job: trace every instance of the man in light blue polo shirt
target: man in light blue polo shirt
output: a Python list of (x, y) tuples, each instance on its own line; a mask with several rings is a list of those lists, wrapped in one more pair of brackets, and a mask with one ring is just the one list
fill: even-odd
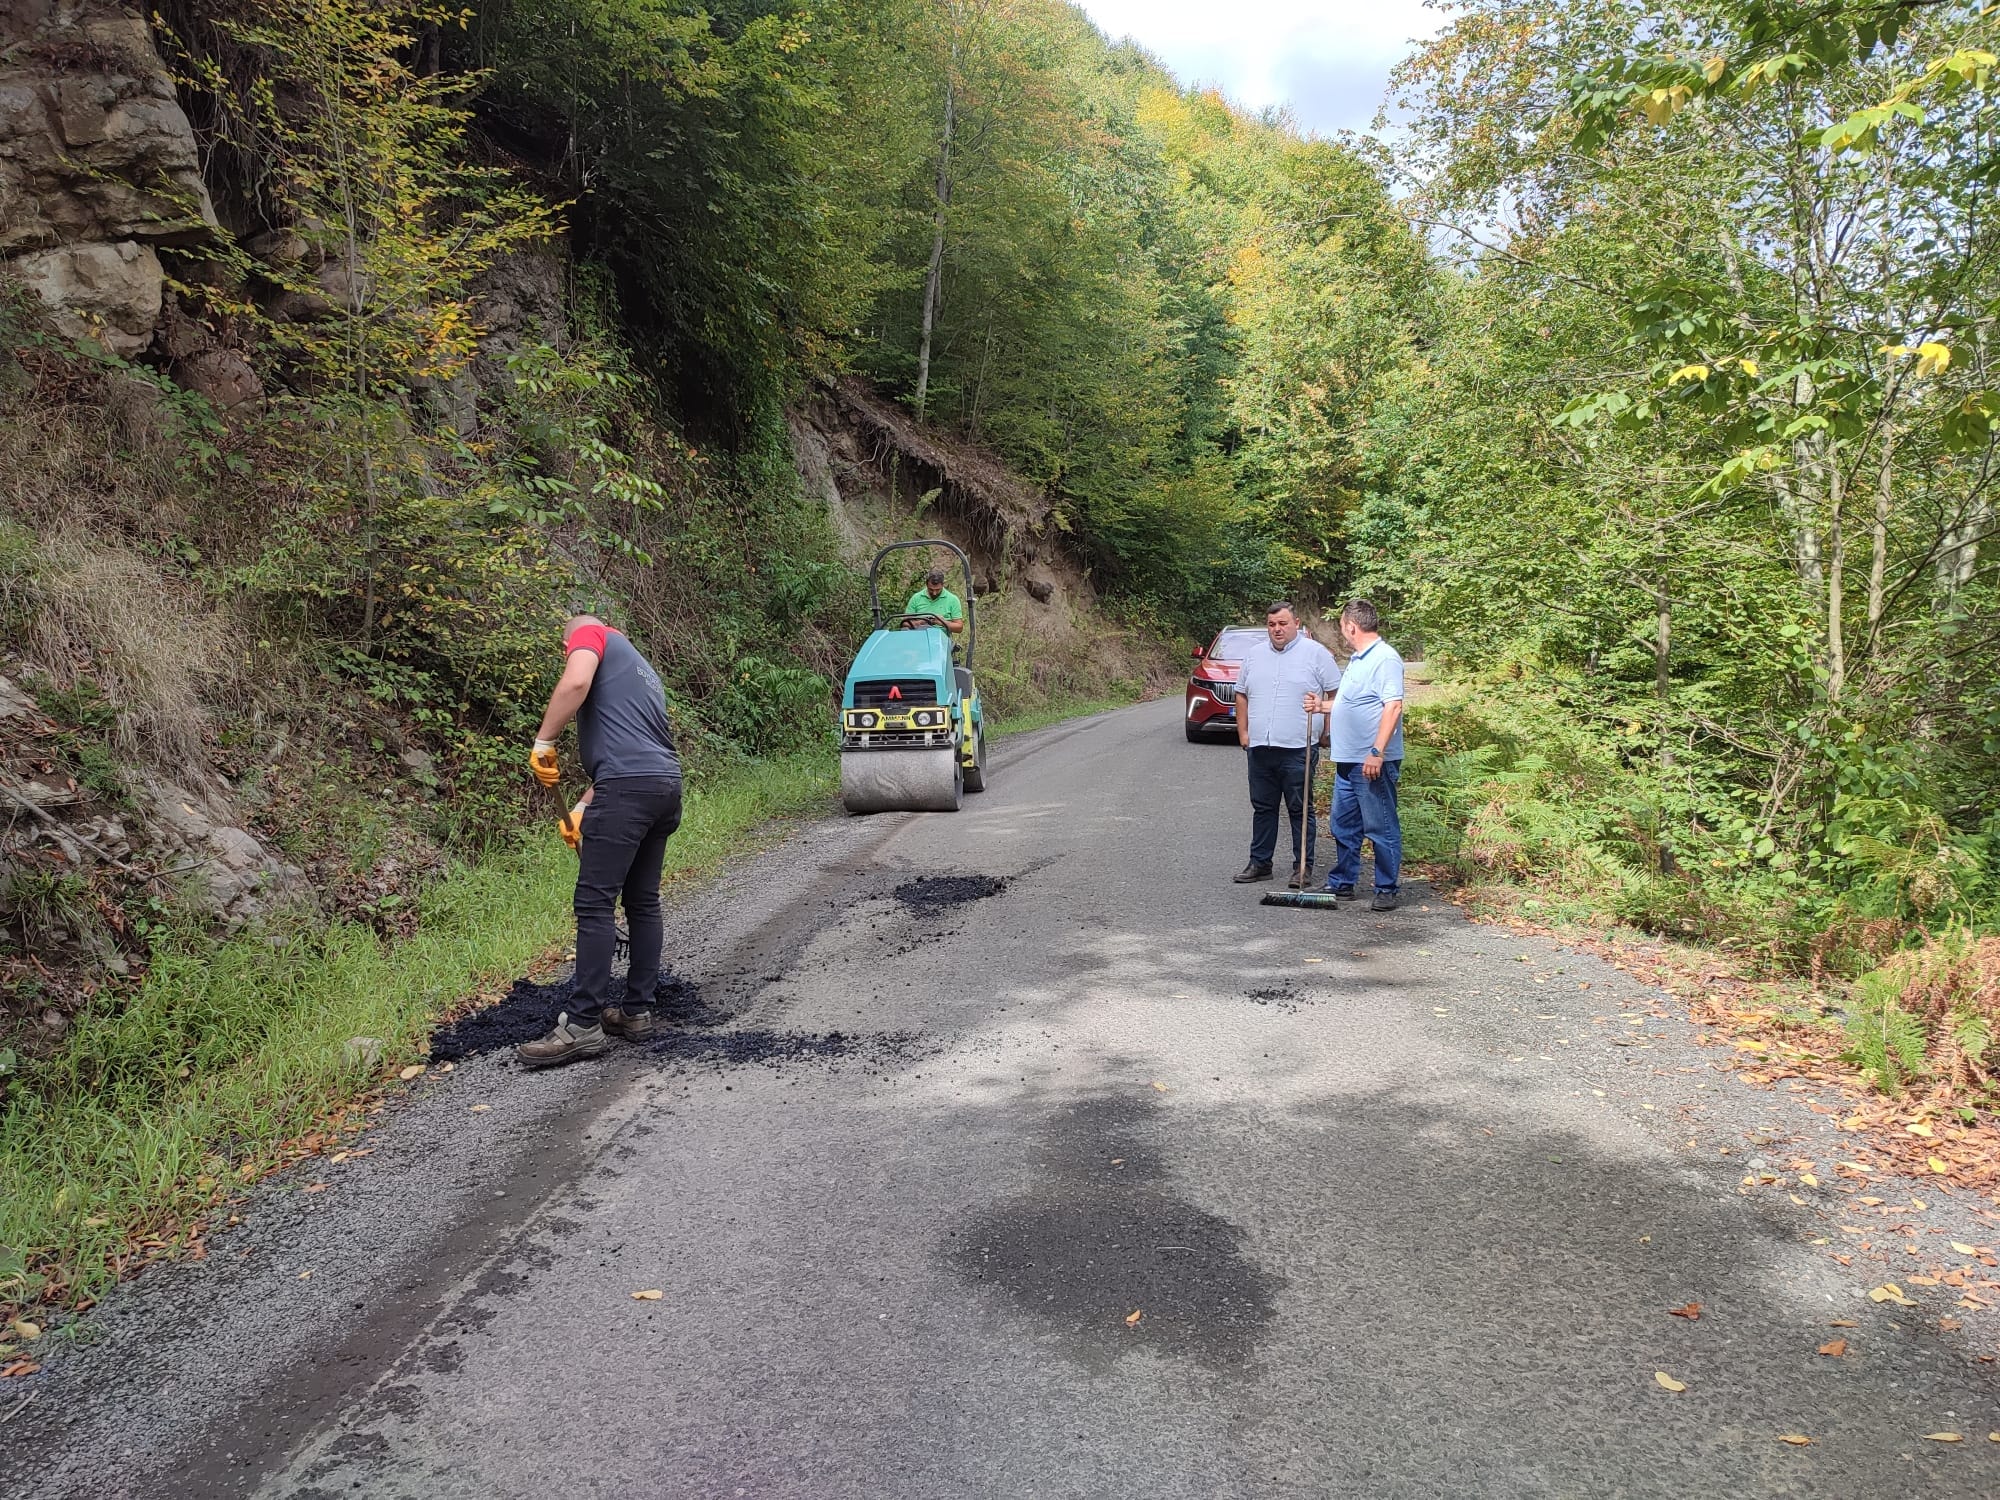
[(1369, 600), (1356, 599), (1342, 611), (1341, 634), (1353, 652), (1333, 700), (1309, 696), (1303, 705), (1308, 711), (1331, 710), (1330, 735), (1336, 778), (1329, 830), (1336, 843), (1336, 858), (1325, 889), (1351, 899), (1356, 893), (1363, 837), (1374, 846), (1374, 892), (1370, 909), (1389, 912), (1398, 905), (1401, 847), (1397, 792), (1403, 758), (1404, 664), (1398, 652), (1379, 636), (1379, 612)]
[(1249, 864), (1234, 880), (1243, 884), (1271, 878), (1278, 833), (1278, 807), (1281, 797), (1288, 807), (1293, 838), (1292, 889), (1301, 886), (1299, 854), (1302, 846), (1305, 875), (1311, 876), (1316, 828), (1309, 801), (1308, 774), (1310, 724), (1303, 704), (1308, 694), (1331, 694), (1341, 681), (1339, 666), (1326, 648), (1302, 631), (1294, 605), (1281, 601), (1267, 611), (1267, 641), (1246, 653), (1237, 687), (1237, 736), (1246, 753), (1253, 822)]

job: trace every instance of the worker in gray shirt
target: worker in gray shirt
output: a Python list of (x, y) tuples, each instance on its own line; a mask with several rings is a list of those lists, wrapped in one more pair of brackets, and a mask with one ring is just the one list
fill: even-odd
[[(579, 847), (579, 868), (574, 900), (577, 934), (573, 996), (549, 1035), (515, 1049), (524, 1066), (545, 1067), (600, 1054), (608, 1047), (607, 1034), (640, 1043), (655, 1035), (658, 1023), (653, 1010), (664, 942), (660, 884), (666, 844), (682, 818), (682, 776), (657, 672), (623, 633), (585, 614), (570, 619), (564, 631), (565, 668), (549, 702), (529, 763), (535, 779), (552, 788), (559, 780), (556, 739), (573, 717), (577, 723), (579, 756), (593, 784), (576, 814), (563, 819), (564, 837)], [(616, 942), (615, 908), (622, 899), (629, 925), (630, 953), (625, 997), (620, 1005), (606, 1005)]]
[(1340, 669), (1329, 651), (1303, 631), (1294, 605), (1280, 600), (1267, 610), (1267, 643), (1247, 652), (1237, 688), (1237, 723), (1239, 743), (1245, 748), (1253, 818), (1249, 863), (1234, 881), (1247, 883), (1271, 879), (1278, 832), (1278, 806), (1282, 799), (1290, 816), (1294, 854), (1288, 886), (1298, 889), (1301, 847), (1306, 878), (1310, 878), (1314, 859), (1315, 823), (1310, 806), (1310, 719), (1302, 706), (1308, 694), (1332, 696), (1340, 681)]

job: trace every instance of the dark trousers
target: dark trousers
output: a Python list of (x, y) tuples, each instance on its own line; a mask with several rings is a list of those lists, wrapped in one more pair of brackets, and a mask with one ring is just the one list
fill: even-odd
[(1250, 861), (1266, 865), (1273, 863), (1278, 834), (1278, 810), (1281, 798), (1287, 808), (1292, 836), (1293, 866), (1303, 837), (1307, 869), (1314, 864), (1316, 827), (1306, 805), (1307, 748), (1252, 746), (1246, 752), (1250, 798), (1253, 814)]
[(1361, 848), (1364, 838), (1374, 846), (1374, 886), (1378, 891), (1396, 892), (1400, 882), (1401, 839), (1397, 795), (1402, 759), (1384, 761), (1379, 777), (1367, 778), (1360, 762), (1336, 762), (1336, 780), (1329, 827), (1336, 844), (1336, 858), (1327, 882), (1328, 889), (1353, 889), (1359, 879)]
[(610, 981), (616, 941), (615, 907), (622, 896), (629, 926), (630, 948), (625, 1009), (651, 1006), (660, 970), (663, 930), (660, 885), (666, 842), (681, 820), (682, 784), (678, 777), (642, 777), (598, 782), (583, 819), (579, 869), (574, 899), (577, 933), (574, 993), (569, 1009), (571, 1022), (585, 1026), (598, 1024)]

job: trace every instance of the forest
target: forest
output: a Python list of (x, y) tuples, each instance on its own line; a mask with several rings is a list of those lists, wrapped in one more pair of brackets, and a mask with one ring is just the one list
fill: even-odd
[[(364, 964), (507, 866), (530, 808), (516, 762), (551, 680), (546, 621), (599, 603), (657, 653), (695, 770), (723, 781), (816, 755), (865, 600), (822, 506), (801, 488), (789, 422), (814, 393), (858, 375), (933, 429), (997, 457), (1036, 495), (1117, 627), (1164, 658), (1287, 595), (1321, 611), (1365, 593), (1437, 685), (1414, 713), (1405, 819), (1429, 867), (1535, 921), (1615, 924), (1727, 951), (1763, 980), (1807, 983), (1881, 1088), (1931, 1084), (1987, 1101), (2000, 995), (2000, 643), (1996, 506), (2000, 14), (1958, 0), (1468, 0), (1400, 66), (1377, 135), (1329, 141), (1190, 87), (1059, 0), (162, 0), (150, 32), (199, 149), (200, 184), (153, 208), (172, 315), (133, 347), (60, 336), (24, 288), (0, 286), (0, 585), (11, 674), (30, 682), (59, 774), (129, 808), (148, 775), (207, 758), (256, 788), (257, 828), (324, 890), (312, 952)], [(121, 1090), (149, 1109), (271, 1023), (277, 1001), (243, 991), (241, 1026), (219, 1029), (212, 949), (158, 886), (27, 862), (7, 884), (9, 1017), (82, 1016), (72, 1037), (0, 1052), (20, 1151), (42, 1100)], [(559, 317), (489, 339), (477, 295), (537, 253), (560, 262)], [(1058, 681), (1021, 683), (1019, 707), (1111, 694), (1081, 659)], [(324, 1072), (254, 1131), (276, 1140), (339, 1089)], [(60, 938), (97, 967), (66, 990), (31, 958)], [(744, 807), (804, 806), (824, 791), (821, 769)], [(187, 375), (203, 360), (258, 396), (229, 402)], [(424, 979), (394, 1025), (419, 1027), (439, 997)], [(202, 1170), (178, 1159), (132, 1170), (178, 1183)]]

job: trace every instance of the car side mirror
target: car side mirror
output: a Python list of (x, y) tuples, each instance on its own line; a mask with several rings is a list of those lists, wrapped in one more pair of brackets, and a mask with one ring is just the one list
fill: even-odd
[(1193, 647), (1191, 654), (1192, 658), (1199, 659), (1204, 656), (1204, 647), (1197, 645)]

